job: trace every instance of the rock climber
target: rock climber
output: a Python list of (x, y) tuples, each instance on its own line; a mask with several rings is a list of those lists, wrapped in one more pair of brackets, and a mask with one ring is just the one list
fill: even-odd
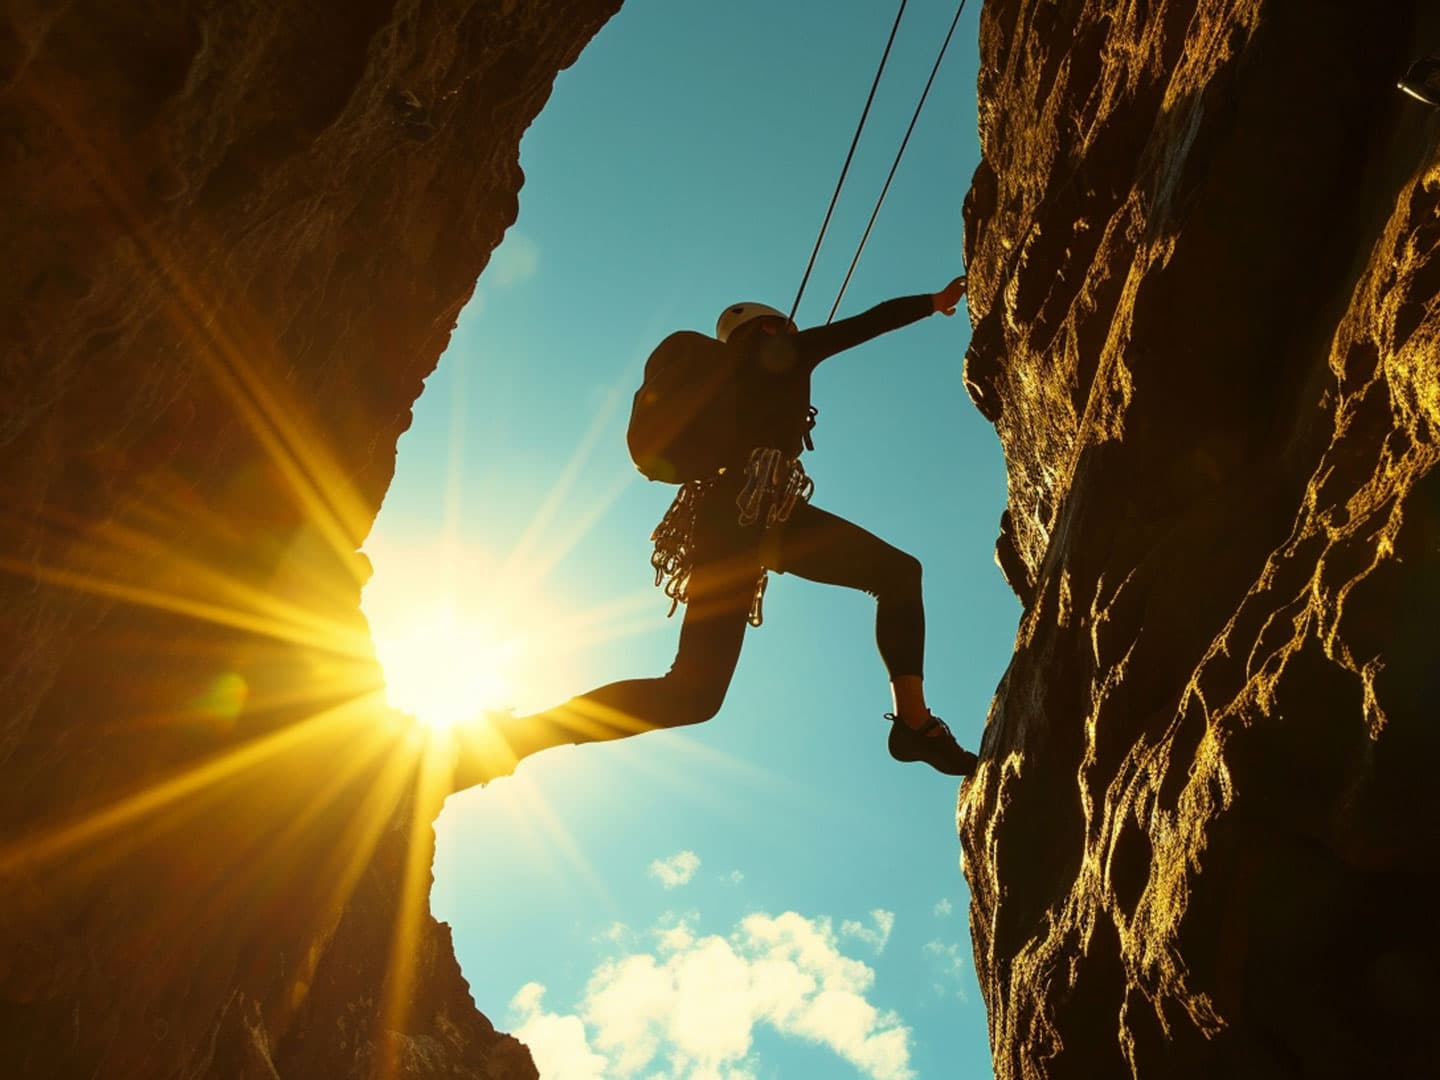
[(1414, 62), (1397, 84), (1399, 89), (1414, 98), (1430, 106), (1440, 108), (1440, 54), (1432, 54)]
[(813, 486), (798, 459), (816, 415), (810, 404), (811, 374), (826, 358), (938, 312), (952, 316), (967, 287), (963, 275), (938, 292), (892, 299), (853, 317), (802, 331), (782, 312), (760, 303), (734, 303), (719, 315), (715, 336), (733, 360), (739, 451), (719, 474), (684, 485), (655, 533), (657, 580), (668, 575), (667, 595), (686, 606), (675, 660), (665, 676), (611, 683), (536, 715), (508, 718), (501, 731), (522, 756), (526, 746), (601, 740), (706, 721), (719, 711), (738, 659), (747, 625), (758, 625), (767, 570), (866, 591), (876, 600), (876, 640), (893, 696), (888, 742), (890, 755), (901, 762), (923, 762), (948, 775), (969, 775), (977, 761), (928, 708), (923, 685), (924, 619), (920, 562), (867, 531), (807, 502)]

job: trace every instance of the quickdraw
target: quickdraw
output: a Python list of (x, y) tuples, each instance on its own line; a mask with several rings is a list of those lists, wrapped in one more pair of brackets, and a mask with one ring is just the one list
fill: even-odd
[(656, 544), (650, 561), (655, 573), (655, 583), (672, 602), (667, 618), (673, 615), (679, 606), (688, 602), (688, 590), (694, 563), (694, 539), (696, 515), (705, 494), (717, 479), (713, 477), (684, 483), (649, 538)]
[[(809, 502), (815, 486), (799, 459), (774, 448), (754, 448), (747, 461), (742, 489), (736, 500), (737, 522), (742, 528), (762, 523), (765, 528), (788, 521), (797, 502)], [(651, 559), (657, 585), (672, 602), (667, 618), (689, 600), (689, 588), (694, 565), (695, 526), (699, 508), (718, 476), (683, 484), (651, 536), (655, 546)], [(746, 619), (752, 627), (763, 625), (763, 599), (768, 586), (768, 568), (761, 566)]]
[(741, 526), (751, 526), (762, 519), (766, 527), (787, 521), (797, 501), (809, 501), (815, 486), (798, 458), (790, 456), (778, 449), (758, 447), (752, 450), (746, 465), (744, 486), (736, 499), (738, 522)]
[[(736, 499), (738, 522), (742, 527), (756, 524), (763, 518), (765, 528), (788, 521), (797, 502), (809, 502), (814, 490), (814, 481), (807, 474), (800, 460), (774, 448), (756, 448), (751, 451), (745, 471), (745, 484)], [(763, 624), (763, 602), (768, 583), (769, 569), (762, 566), (754, 591), (747, 619), (750, 625), (757, 628)]]

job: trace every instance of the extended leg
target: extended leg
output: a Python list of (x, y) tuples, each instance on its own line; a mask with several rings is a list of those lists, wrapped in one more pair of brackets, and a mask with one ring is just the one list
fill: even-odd
[(727, 610), (704, 611), (693, 592), (685, 614), (675, 660), (664, 677), (626, 680), (609, 684), (576, 698), (546, 714), (567, 728), (575, 742), (613, 739), (663, 727), (675, 727), (704, 722), (719, 712), (743, 644), (750, 594), (747, 588)]

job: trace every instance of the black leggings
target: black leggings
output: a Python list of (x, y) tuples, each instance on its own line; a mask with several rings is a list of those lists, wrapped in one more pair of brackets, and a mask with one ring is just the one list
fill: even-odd
[(732, 486), (722, 483), (708, 493), (697, 514), (695, 563), (676, 658), (664, 677), (616, 682), (575, 698), (547, 714), (577, 742), (614, 738), (656, 728), (705, 722), (719, 712), (740, 654), (755, 584), (762, 566), (810, 580), (864, 590), (877, 600), (876, 637), (880, 654), (892, 681), (901, 676), (922, 676), (925, 626), (921, 584), (921, 565), (919, 561), (846, 520), (805, 503), (797, 503), (788, 522), (767, 529), (738, 526)]

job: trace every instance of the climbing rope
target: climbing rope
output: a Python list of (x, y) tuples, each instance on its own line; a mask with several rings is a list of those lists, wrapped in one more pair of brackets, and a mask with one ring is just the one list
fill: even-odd
[(895, 175), (929, 93), (968, 0), (961, 0), (933, 66), (866, 227), (826, 321), (827, 325), (833, 320), (869, 237)]
[[(833, 320), (876, 221), (958, 24), (968, 1), (960, 0), (957, 9), (926, 82), (853, 258), (826, 320), (827, 325)], [(791, 309), (789, 319), (793, 322), (829, 226), (886, 65), (906, 7), (906, 0), (901, 0), (898, 11), (833, 193)]]
[[(656, 544), (651, 559), (656, 583), (671, 601), (670, 615), (689, 600), (689, 586), (694, 563), (694, 539), (699, 507), (717, 478), (713, 477), (683, 484), (650, 538)], [(754, 448), (747, 463), (744, 487), (736, 500), (740, 526), (749, 526), (764, 518), (766, 526), (786, 522), (797, 502), (808, 502), (815, 488), (798, 459), (773, 448)], [(793, 322), (845, 182), (908, 2), (900, 0), (899, 7), (842, 168), (788, 318)], [(960, 1), (860, 241), (825, 323), (832, 321), (870, 235), (968, 0)], [(763, 601), (768, 583), (768, 569), (762, 567), (753, 594), (747, 621), (758, 628), (763, 621)], [(804, 444), (813, 450), (809, 429), (814, 427), (815, 409), (809, 407)]]
[(848, 152), (796, 296), (789, 318), (793, 322), (844, 183), (858, 144), (903, 16), (907, 0), (901, 0), (894, 22)]

